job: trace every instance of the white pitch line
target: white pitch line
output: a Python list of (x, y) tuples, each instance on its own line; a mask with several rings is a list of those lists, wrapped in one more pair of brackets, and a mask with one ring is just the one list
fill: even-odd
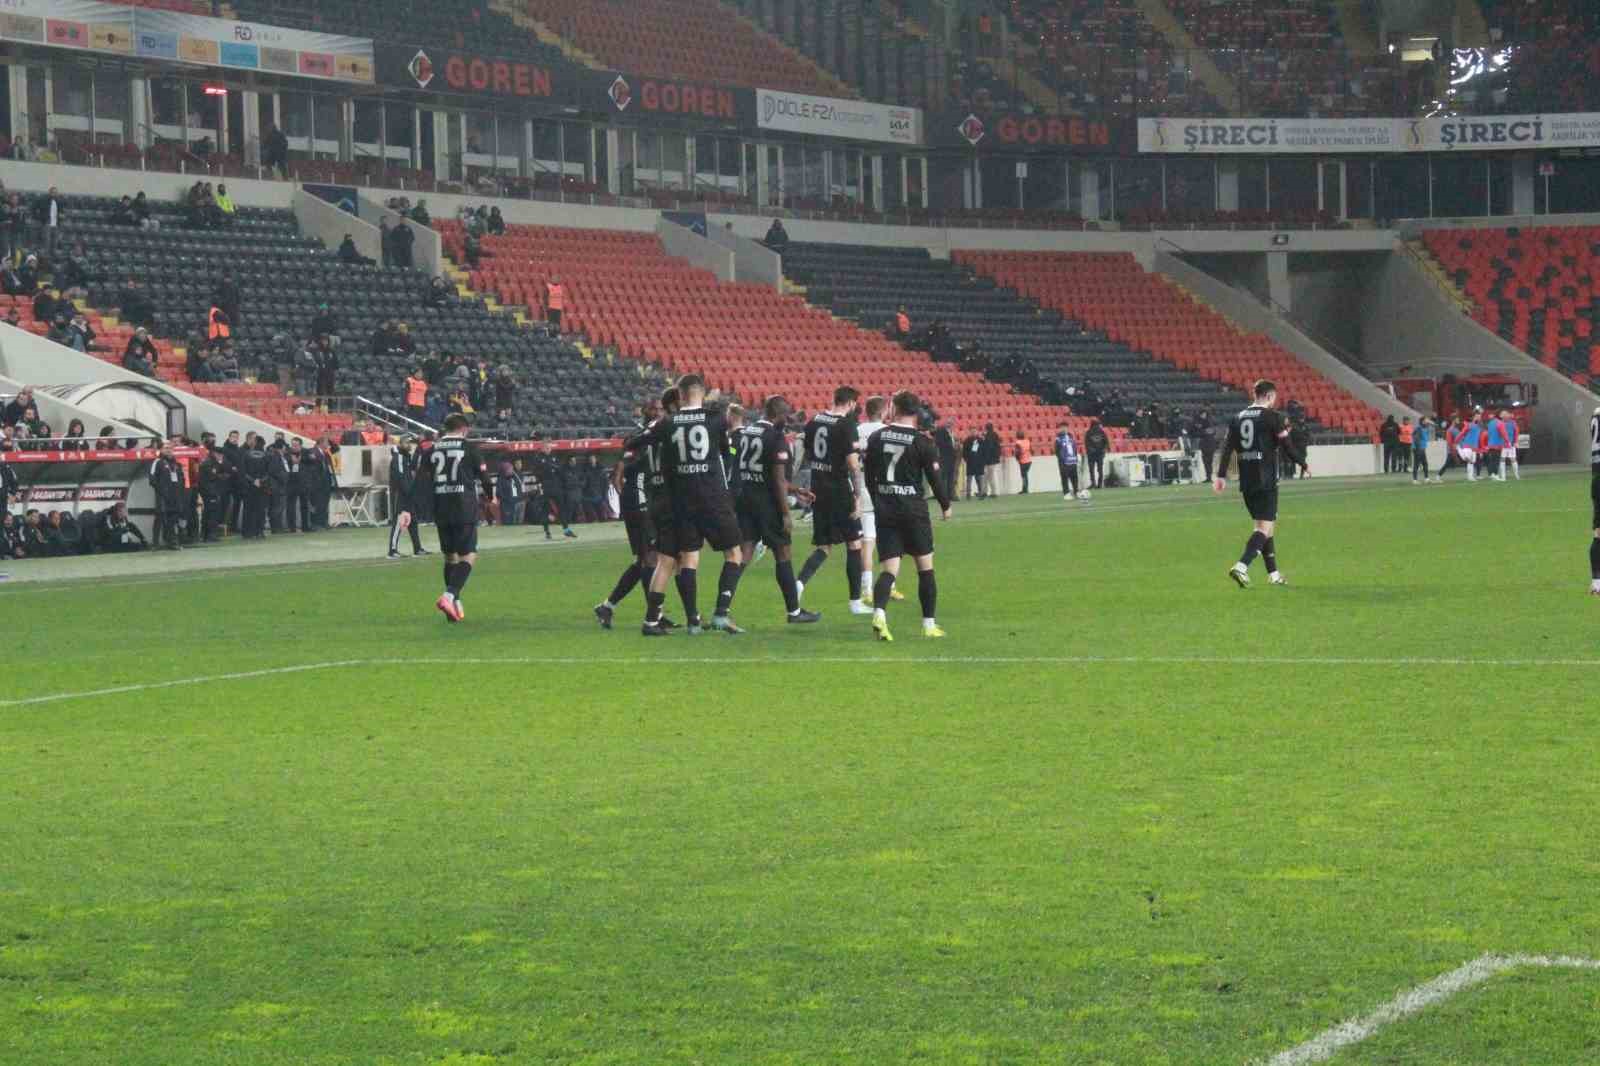
[(0, 708), (22, 707), (79, 699), (342, 668), (451, 665), (608, 666), (712, 666), (839, 664), (866, 666), (987, 665), (1097, 666), (1274, 666), (1307, 667), (1330, 666), (1410, 667), (1415, 666), (1579, 668), (1600, 668), (1600, 659), (1427, 659), (1423, 658), (1160, 656), (876, 656), (835, 655), (831, 656), (782, 655), (730, 656), (667, 657), (537, 656), (494, 658), (369, 658), (310, 663), (151, 682), (130, 683), (96, 689), (0, 700)]
[(1486, 954), (1451, 971), (1402, 993), (1368, 1014), (1347, 1020), (1298, 1045), (1267, 1060), (1266, 1066), (1305, 1066), (1326, 1061), (1345, 1048), (1368, 1039), (1384, 1028), (1439, 1004), (1463, 991), (1513, 969), (1533, 967), (1600, 971), (1600, 959), (1576, 957), (1517, 954), (1509, 955)]

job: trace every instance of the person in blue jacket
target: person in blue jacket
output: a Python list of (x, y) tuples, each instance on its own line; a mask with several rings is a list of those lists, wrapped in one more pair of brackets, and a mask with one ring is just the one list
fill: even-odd
[(1424, 416), (1418, 422), (1414, 430), (1411, 443), (1412, 453), (1411, 471), (1413, 484), (1418, 483), (1419, 473), (1423, 484), (1429, 481), (1429, 471), (1428, 448), (1432, 438), (1432, 422)]

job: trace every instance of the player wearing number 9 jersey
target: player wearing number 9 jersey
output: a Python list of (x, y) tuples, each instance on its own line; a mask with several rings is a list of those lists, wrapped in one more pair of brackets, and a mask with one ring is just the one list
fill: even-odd
[(1596, 408), (1590, 423), (1591, 447), (1591, 498), (1593, 509), (1593, 537), (1590, 548), (1591, 580), (1591, 595), (1600, 596), (1600, 408)]
[(1219, 493), (1225, 490), (1230, 461), (1237, 453), (1240, 467), (1239, 478), (1242, 497), (1255, 526), (1241, 558), (1227, 573), (1242, 589), (1249, 586), (1248, 571), (1257, 554), (1263, 555), (1271, 584), (1287, 584), (1277, 568), (1274, 536), (1278, 507), (1278, 463), (1280, 450), (1308, 476), (1307, 456), (1293, 445), (1287, 420), (1275, 407), (1277, 400), (1276, 386), (1272, 381), (1262, 380), (1254, 384), (1255, 402), (1234, 417), (1218, 462), (1214, 488)]
[(865, 459), (867, 489), (874, 499), (878, 540), (878, 553), (882, 568), (874, 587), (873, 630), (878, 640), (891, 641), (886, 615), (903, 554), (912, 556), (918, 571), (918, 589), (925, 637), (944, 637), (936, 621), (937, 586), (933, 568), (933, 536), (929, 513), (923, 493), (924, 480), (931, 487), (946, 520), (950, 517), (951, 502), (945, 493), (945, 479), (941, 477), (937, 449), (932, 440), (915, 427), (922, 404), (914, 394), (904, 390), (894, 396), (891, 422), (869, 439)]
[[(725, 554), (712, 628), (731, 634), (742, 632), (728, 614), (741, 571), (740, 532), (724, 463), (729, 453), (727, 425), (723, 412), (705, 407), (706, 384), (698, 374), (682, 376), (677, 384), (680, 408), (625, 443), (628, 449), (659, 447), (671, 508), (671, 518), (678, 564), (677, 585), (686, 610), (688, 632), (693, 636), (703, 631), (697, 607), (697, 574), (700, 549), (704, 543)], [(667, 632), (659, 626), (663, 592), (647, 592), (647, 612), (643, 632), (653, 637)]]
[(434, 519), (444, 560), (445, 590), (434, 605), (451, 623), (464, 620), (464, 609), (459, 596), (476, 561), (477, 529), (479, 517), (478, 486), (482, 485), (486, 494), (493, 495), (493, 484), (481, 455), (475, 445), (465, 439), (468, 423), (464, 415), (452, 414), (444, 422), (444, 433), (428, 454), (428, 467), (422, 472), (432, 488)]

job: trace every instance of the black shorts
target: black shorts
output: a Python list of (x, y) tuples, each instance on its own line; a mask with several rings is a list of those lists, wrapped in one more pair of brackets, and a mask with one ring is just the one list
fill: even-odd
[(650, 515), (644, 511), (626, 512), (622, 515), (631, 551), (635, 556), (642, 556), (648, 551), (655, 551), (656, 530)]
[(658, 554), (674, 557), (678, 554), (675, 524), (670, 502), (664, 499), (659, 502), (653, 502), (647, 512), (647, 518), (653, 533), (653, 546)]
[(880, 559), (890, 559), (908, 555), (914, 557), (931, 555), (934, 549), (931, 516), (925, 503), (906, 505), (885, 506), (882, 498), (876, 511), (877, 533), (877, 552)]
[(790, 546), (792, 539), (790, 533), (785, 531), (781, 514), (770, 492), (765, 485), (753, 488), (740, 496), (736, 510), (743, 542), (748, 544), (760, 542), (773, 549)]
[(1600, 474), (1592, 477), (1591, 490), (1591, 497), (1593, 505), (1593, 529), (1600, 532)]
[(713, 499), (674, 501), (675, 548), (678, 554), (697, 552), (707, 543), (715, 551), (724, 552), (741, 545), (741, 531), (731, 497), (724, 495)]
[(475, 553), (477, 548), (478, 529), (477, 524), (473, 523), (440, 523), (436, 525), (441, 552), (448, 554), (463, 555)]
[(1259, 521), (1276, 521), (1278, 514), (1278, 488), (1272, 488), (1243, 494), (1245, 505), (1252, 519)]
[(813, 543), (817, 546), (829, 546), (849, 543), (860, 540), (862, 535), (859, 519), (850, 517), (856, 503), (853, 494), (847, 490), (832, 489), (818, 492), (813, 511)]

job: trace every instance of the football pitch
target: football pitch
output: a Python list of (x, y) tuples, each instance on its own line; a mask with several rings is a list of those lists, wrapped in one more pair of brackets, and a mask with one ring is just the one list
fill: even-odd
[[(1290, 587), (1237, 589), (1225, 576), (1250, 530), (1238, 497), (1197, 487), (1106, 491), (1088, 507), (1046, 495), (962, 505), (936, 529), (942, 642), (920, 638), (914, 580), (891, 611), (897, 642), (881, 646), (845, 608), (843, 561), (835, 556), (805, 593), (821, 625), (785, 626), (770, 556), (747, 571), (733, 612), (749, 634), (641, 639), (637, 591), (604, 633), (590, 615), (627, 560), (614, 528), (572, 544), (507, 530), (478, 561), (460, 627), (437, 614), (438, 558), (139, 575), (151, 556), (104, 580), (0, 586), (8, 643), (0, 705), (0, 1064), (236, 1064), (1257, 1064), (1573, 1066), (1600, 1056), (1600, 703), (1600, 600), (1587, 596), (1588, 472), (1561, 472), (1506, 485), (1367, 479), (1286, 484), (1277, 544)], [(381, 555), (384, 533), (362, 530), (325, 539)], [(709, 606), (717, 564), (706, 558), (700, 599)]]

